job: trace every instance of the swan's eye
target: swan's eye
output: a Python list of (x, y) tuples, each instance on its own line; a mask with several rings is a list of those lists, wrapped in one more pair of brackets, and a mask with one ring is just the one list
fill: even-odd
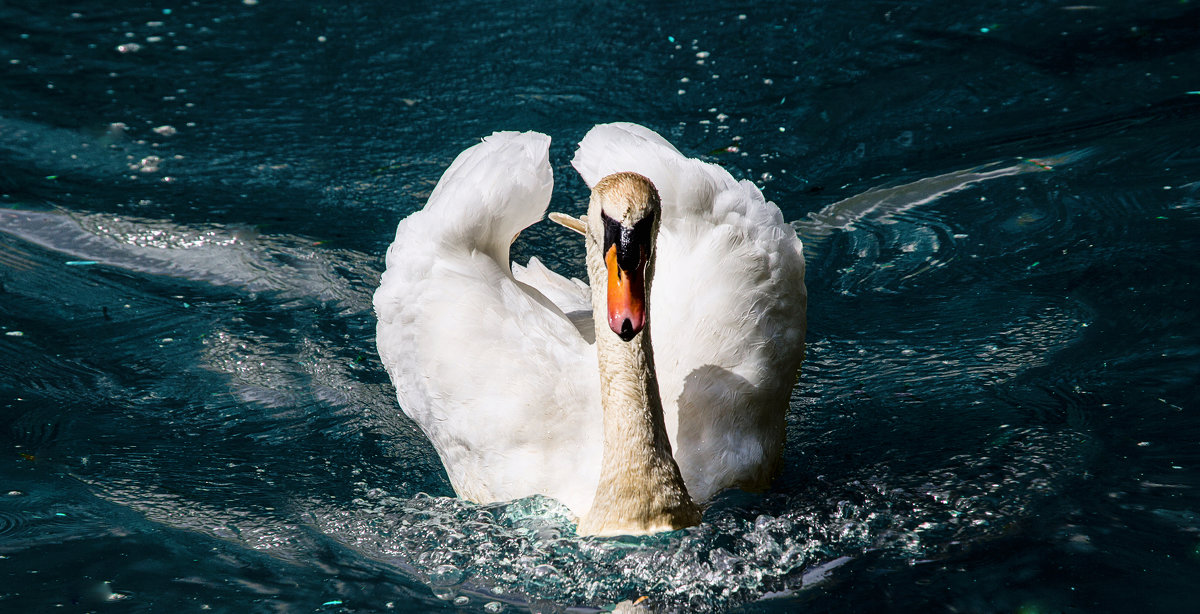
[(631, 233), (631, 238), (633, 242), (639, 245), (648, 247), (650, 245), (651, 235), (654, 219), (654, 214), (650, 213), (633, 225)]

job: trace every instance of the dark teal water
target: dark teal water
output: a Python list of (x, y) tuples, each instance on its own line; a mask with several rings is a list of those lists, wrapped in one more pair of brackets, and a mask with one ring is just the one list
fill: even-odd
[[(1048, 612), (1189, 611), (1200, 585), (1200, 291), (1200, 7), (1194, 2), (760, 2), (723, 10), (696, 3), (356, 3), (235, 2), (0, 2), (0, 610), (241, 611), (590, 611), (644, 595), (659, 610)], [(595, 122), (634, 120), (762, 187), (805, 237), (809, 260), (809, 355), (790, 410), (786, 469), (768, 495), (726, 494), (694, 530), (649, 540), (581, 540), (545, 500), (481, 507), (456, 501), (431, 447), (400, 412), (375, 353), (370, 301), (396, 221), (418, 208), (456, 153), (495, 130), (539, 130), (554, 137), (555, 209), (579, 213), (587, 192), (568, 164), (574, 145)], [(514, 244), (514, 255), (582, 276), (582, 249), (559, 229), (539, 223)]]

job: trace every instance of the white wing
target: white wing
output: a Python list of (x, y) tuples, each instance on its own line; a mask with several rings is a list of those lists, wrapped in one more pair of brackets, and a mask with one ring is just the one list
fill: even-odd
[(663, 210), (650, 303), (651, 336), (667, 425), (676, 458), (691, 495), (702, 502), (726, 487), (763, 488), (776, 470), (782, 447), (788, 402), (804, 352), (806, 300), (802, 246), (792, 227), (784, 222), (781, 212), (749, 181), (738, 182), (723, 168), (684, 156), (655, 132), (634, 124), (622, 123), (595, 126), (581, 143), (572, 163), (590, 187), (612, 172), (635, 171), (651, 179), (661, 194)]
[(387, 268), (375, 297), (378, 351), (396, 388), (400, 406), (424, 431), (438, 451), (458, 495), (480, 502), (507, 500), (538, 493), (557, 498), (579, 515), (588, 510), (599, 478), (601, 417), (595, 352), (556, 303), (569, 304), (567, 287), (555, 285), (563, 296), (550, 297), (513, 277), (509, 263), (509, 245), (517, 233), (543, 216), (554, 184), (548, 158), (549, 138), (539, 133), (497, 133), (461, 154), (442, 177), (424, 209), (401, 221), (387, 255)]

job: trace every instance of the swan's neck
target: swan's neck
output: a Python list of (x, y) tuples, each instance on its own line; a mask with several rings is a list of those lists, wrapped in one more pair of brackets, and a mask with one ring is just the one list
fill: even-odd
[[(611, 331), (602, 315), (596, 315), (595, 320), (604, 426), (603, 455), (600, 480), (592, 507), (579, 523), (579, 534), (587, 535), (646, 534), (682, 528), (700, 523), (700, 512), (688, 494), (672, 453), (665, 426), (650, 341), (650, 323), (629, 342), (622, 341)], [(593, 281), (594, 301), (597, 314), (604, 314), (603, 290)]]

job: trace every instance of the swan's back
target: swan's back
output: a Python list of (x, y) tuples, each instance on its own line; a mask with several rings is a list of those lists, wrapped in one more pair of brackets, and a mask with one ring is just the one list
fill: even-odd
[(573, 163), (589, 186), (610, 173), (633, 170), (649, 178), (660, 191), (663, 212), (650, 304), (653, 347), (666, 420), (677, 461), (692, 497), (702, 502), (731, 485), (754, 489), (765, 487), (776, 470), (782, 449), (788, 402), (804, 352), (806, 301), (802, 247), (792, 227), (784, 222), (781, 211), (749, 181), (738, 182), (721, 167), (685, 157), (657, 134), (639, 125), (622, 123), (595, 126), (581, 142)]
[(554, 184), (548, 158), (549, 138), (538, 133), (497, 133), (462, 153), (443, 175), (424, 209), (401, 221), (387, 255), (386, 270), (374, 298), (379, 354), (396, 388), (400, 407), (420, 426), (437, 449), (454, 488), (462, 497), (481, 502), (506, 500), (538, 493), (557, 498), (574, 510), (586, 510), (593, 496), (599, 468), (600, 419), (595, 354), (569, 319), (541, 293), (514, 279), (509, 267), (509, 245), (517, 233), (543, 216)]

